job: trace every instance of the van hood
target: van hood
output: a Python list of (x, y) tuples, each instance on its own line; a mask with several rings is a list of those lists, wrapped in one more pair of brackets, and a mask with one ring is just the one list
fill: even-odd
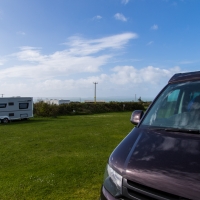
[(196, 135), (181, 133), (167, 132), (163, 130), (150, 130), (139, 128), (135, 128), (119, 145), (110, 156), (109, 163), (112, 167), (126, 179), (143, 185), (149, 187), (186, 198), (198, 200), (200, 195), (200, 135)]

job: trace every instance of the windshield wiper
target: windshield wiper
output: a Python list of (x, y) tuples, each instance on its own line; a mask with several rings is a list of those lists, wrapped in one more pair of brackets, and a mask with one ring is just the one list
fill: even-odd
[(172, 128), (166, 128), (163, 130), (170, 132), (180, 132), (187, 133), (196, 134), (200, 134), (200, 130), (190, 129), (186, 129)]

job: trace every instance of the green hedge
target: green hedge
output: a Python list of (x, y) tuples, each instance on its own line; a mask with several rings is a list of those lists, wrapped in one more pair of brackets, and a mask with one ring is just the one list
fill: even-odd
[(73, 103), (57, 105), (55, 104), (49, 104), (42, 101), (40, 102), (34, 103), (34, 116), (51, 117), (49, 116), (55, 117), (61, 115), (66, 115), (95, 114), (100, 113), (115, 112), (126, 111), (141, 110), (145, 110), (143, 103), (137, 102), (119, 102), (99, 103), (95, 103), (97, 104), (91, 103)]

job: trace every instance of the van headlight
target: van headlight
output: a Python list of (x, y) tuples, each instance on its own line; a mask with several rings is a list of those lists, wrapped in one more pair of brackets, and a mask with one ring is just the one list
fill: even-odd
[(118, 196), (122, 194), (122, 176), (120, 175), (107, 164), (104, 176), (104, 184), (103, 184), (106, 189), (114, 196)]

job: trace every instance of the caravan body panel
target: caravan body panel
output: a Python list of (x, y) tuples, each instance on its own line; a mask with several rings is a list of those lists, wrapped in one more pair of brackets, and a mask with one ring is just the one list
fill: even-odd
[(31, 97), (5, 97), (1, 98), (0, 99), (0, 119), (3, 119), (7, 117), (9, 120), (26, 119), (32, 117), (33, 117), (33, 98)]

